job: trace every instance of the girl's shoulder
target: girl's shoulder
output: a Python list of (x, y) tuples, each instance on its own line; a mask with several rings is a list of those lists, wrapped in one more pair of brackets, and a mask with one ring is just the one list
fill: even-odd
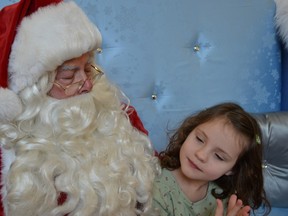
[(164, 168), (159, 176), (155, 179), (154, 184), (154, 193), (159, 194), (162, 196), (170, 195), (175, 193), (179, 194), (180, 190), (176, 180), (173, 175), (172, 172)]
[(170, 188), (170, 187), (175, 185), (177, 184), (176, 180), (173, 175), (172, 172), (164, 168), (163, 168), (160, 175), (156, 177), (155, 182), (154, 180), (154, 185), (158, 186), (162, 188)]

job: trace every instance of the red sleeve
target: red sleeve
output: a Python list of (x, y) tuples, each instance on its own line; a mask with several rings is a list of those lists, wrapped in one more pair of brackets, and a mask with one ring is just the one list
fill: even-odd
[[(147, 135), (148, 137), (148, 131), (145, 129), (143, 124), (140, 118), (139, 117), (137, 112), (133, 106), (129, 106), (129, 109), (128, 107), (127, 111), (131, 124), (140, 131)], [(158, 153), (155, 149), (154, 151), (154, 152), (157, 157)]]
[(147, 135), (148, 135), (148, 131), (145, 129), (143, 124), (140, 118), (139, 117), (137, 112), (133, 106), (129, 106), (128, 110), (127, 108), (127, 113), (129, 117), (131, 124), (140, 131)]

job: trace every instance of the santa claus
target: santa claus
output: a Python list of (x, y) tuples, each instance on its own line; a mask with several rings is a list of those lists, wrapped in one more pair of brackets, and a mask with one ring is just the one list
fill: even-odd
[(94, 55), (101, 47), (101, 35), (97, 28), (74, 2), (62, 2), (58, 0), (21, 0), (20, 2), (2, 9), (0, 14), (1, 24), (1, 50), (0, 127), (0, 136), (2, 163), (1, 169), (3, 214), (11, 216), (60, 215), (101, 215), (106, 216), (127, 215), (151, 215), (152, 186), (154, 178), (159, 172), (158, 162), (144, 128), (135, 110), (130, 106), (127, 97), (114, 85), (108, 81), (100, 67), (95, 62)]

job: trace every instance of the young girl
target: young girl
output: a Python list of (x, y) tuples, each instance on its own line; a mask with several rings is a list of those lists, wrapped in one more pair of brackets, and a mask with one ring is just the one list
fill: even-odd
[[(236, 207), (239, 215), (244, 215), (249, 213), (249, 205), (253, 211), (263, 204), (265, 207), (265, 216), (270, 212), (270, 205), (267, 201), (263, 187), (261, 131), (255, 119), (238, 105), (233, 103), (223, 103), (204, 110), (196, 115), (188, 117), (182, 124), (178, 130), (173, 134), (165, 151), (160, 152), (159, 156), (162, 169), (162, 175), (154, 182), (153, 200), (153, 204), (163, 216), (174, 215), (180, 216), (195, 215), (219, 215), (218, 213), (224, 211), (228, 215), (237, 215), (231, 206), (231, 202), (237, 203)], [(243, 211), (239, 207), (239, 203), (246, 206)], [(230, 196), (229, 205), (228, 207), (228, 202)], [(233, 210), (235, 214), (231, 213)]]

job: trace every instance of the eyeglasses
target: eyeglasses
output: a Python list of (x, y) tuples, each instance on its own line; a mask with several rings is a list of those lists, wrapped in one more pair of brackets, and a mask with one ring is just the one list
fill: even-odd
[(64, 90), (65, 95), (70, 96), (71, 96), (79, 92), (82, 87), (83, 87), (87, 80), (89, 80), (93, 82), (93, 83), (99, 79), (104, 73), (100, 68), (95, 65), (91, 65), (93, 64), (90, 65), (93, 70), (90, 74), (89, 72), (88, 75), (86, 79), (85, 80), (81, 80), (65, 86), (56, 81), (53, 82), (53, 84), (60, 88)]

